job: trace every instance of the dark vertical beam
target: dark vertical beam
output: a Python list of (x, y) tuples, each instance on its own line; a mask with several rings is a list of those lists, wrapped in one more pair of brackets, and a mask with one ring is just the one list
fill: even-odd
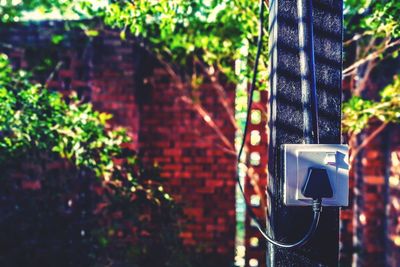
[[(282, 176), (280, 149), (282, 144), (296, 144), (307, 143), (307, 139), (304, 120), (305, 120), (304, 95), (302, 100), (302, 83), (300, 71), (300, 60), (297, 0), (270, 0), (270, 64), (271, 68), (270, 81), (271, 94), (270, 99), (270, 134), (268, 192), (268, 220), (267, 231), (277, 240), (288, 242), (298, 241), (306, 232), (312, 220), (312, 211), (310, 207), (287, 207), (283, 205), (283, 174)], [(316, 79), (319, 107), (319, 120), (320, 140), (321, 144), (340, 144), (341, 96), (342, 40), (342, 32), (343, 0), (313, 0), (313, 8), (315, 43)], [(339, 208), (324, 207), (316, 234), (305, 246), (297, 249), (281, 249), (269, 244), (267, 254), (267, 266), (338, 266), (339, 225)]]

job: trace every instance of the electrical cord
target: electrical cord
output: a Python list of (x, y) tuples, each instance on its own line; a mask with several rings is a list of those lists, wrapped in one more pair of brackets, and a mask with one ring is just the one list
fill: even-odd
[(310, 58), (310, 67), (311, 101), (312, 119), (313, 135), (313, 140), (316, 145), (320, 143), (319, 137), (318, 112), (318, 102), (316, 85), (315, 62), (314, 40), (313, 35), (314, 37), (313, 19), (312, 8), (313, 10), (312, 0), (308, 0), (307, 16), (308, 20), (307, 21), (309, 31), (308, 38), (309, 36), (308, 54)]
[(253, 97), (256, 85), (258, 69), (259, 61), (261, 55), (262, 47), (262, 41), (264, 34), (263, 30), (264, 20), (264, 5), (263, 0), (260, 0), (259, 5), (259, 29), (257, 43), (257, 51), (254, 64), (252, 80), (250, 88), (247, 106), (248, 107), (246, 115), (246, 119), (244, 128), (243, 133), (243, 138), (239, 151), (238, 156), (239, 162), (243, 152), (245, 144), (245, 140), (247, 135), (248, 129), (248, 122), (251, 115), (251, 108), (253, 100)]
[[(240, 180), (239, 175), (237, 175), (237, 182), (250, 217), (254, 220), (256, 227), (265, 239), (272, 244), (282, 248), (294, 248), (305, 244), (314, 234), (317, 228), (320, 217), (320, 214), (322, 210), (322, 198), (313, 199), (312, 205), (313, 213), (313, 220), (310, 227), (305, 235), (299, 241), (292, 243), (285, 243), (274, 240), (272, 237), (268, 236), (254, 212), (245, 195), (244, 189)], [(253, 74), (248, 99), (248, 105), (245, 124), (243, 132), (242, 142), (240, 146), (237, 160), (240, 165), (241, 162), (241, 158), (245, 145), (248, 128), (248, 124), (251, 114), (251, 109), (253, 101), (253, 97), (256, 85), (259, 61), (262, 49), (263, 30), (264, 20), (264, 1), (260, 0), (259, 5), (259, 30), (257, 44), (257, 51), (253, 70)], [(312, 68), (311, 72), (312, 86), (312, 92), (313, 109), (316, 113), (313, 117), (314, 141), (319, 144), (318, 123), (318, 107), (316, 94), (315, 77), (315, 66), (313, 36), (313, 32), (312, 25), (313, 21), (312, 14), (312, 3), (310, 3), (309, 23), (311, 39), (310, 48), (312, 53), (311, 60)]]
[(319, 222), (321, 210), (322, 210), (322, 204), (321, 206), (322, 200), (320, 199), (316, 199), (312, 201), (313, 215), (313, 220), (311, 225), (308, 231), (301, 240), (298, 241), (290, 244), (286, 243), (279, 242), (274, 240), (270, 237), (263, 231), (259, 225), (257, 225), (257, 228), (266, 240), (274, 245), (275, 245), (282, 248), (294, 248), (303, 245), (312, 237), (316, 230)]

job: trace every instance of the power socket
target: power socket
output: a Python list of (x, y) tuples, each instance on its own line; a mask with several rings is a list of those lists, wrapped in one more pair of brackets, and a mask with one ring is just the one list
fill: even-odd
[(284, 204), (288, 206), (312, 206), (312, 199), (304, 196), (302, 190), (306, 182), (308, 174), (310, 168), (326, 169), (333, 192), (332, 198), (323, 198), (322, 203), (323, 206), (348, 206), (349, 176), (348, 145), (328, 144), (287, 144), (283, 146), (284, 199)]

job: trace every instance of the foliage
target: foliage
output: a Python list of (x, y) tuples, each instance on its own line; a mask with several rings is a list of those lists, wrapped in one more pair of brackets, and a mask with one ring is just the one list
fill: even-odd
[(396, 76), (393, 83), (384, 88), (380, 93), (381, 97), (380, 101), (366, 100), (357, 96), (353, 96), (348, 102), (344, 103), (343, 108), (344, 116), (343, 121), (344, 131), (357, 134), (365, 128), (366, 128), (371, 119), (375, 118), (383, 122), (387, 122), (400, 123), (400, 76)]
[[(195, 89), (203, 80), (204, 72), (213, 75), (221, 73), (228, 76), (230, 80), (239, 83), (248, 82), (255, 53), (255, 44), (257, 33), (257, 1), (253, 0), (239, 1), (216, 0), (200, 1), (165, 0), (157, 1), (112, 1), (108, 6), (100, 5), (101, 1), (59, 1), (45, 0), (39, 1), (26, 0), (22, 1), (9, 1), (0, 8), (3, 23), (19, 19), (24, 11), (39, 10), (43, 13), (48, 13), (56, 10), (65, 17), (74, 14), (81, 18), (94, 17), (102, 17), (107, 25), (121, 29), (121, 38), (125, 39), (128, 32), (139, 38), (145, 47), (163, 61), (171, 64), (179, 75), (183, 75), (189, 86)], [(370, 75), (374, 68), (391, 57), (397, 58), (399, 50), (400, 25), (399, 21), (400, 3), (395, 0), (363, 1), (345, 0), (346, 54), (344, 76), (365, 81)], [(265, 48), (259, 77), (267, 77), (267, 52)], [(238, 90), (239, 111), (244, 111), (245, 95), (244, 90)], [(353, 95), (359, 95), (365, 88), (365, 83), (361, 82), (354, 90)], [(267, 83), (260, 78), (259, 86), (264, 87)], [(348, 104), (344, 112), (352, 112)], [(354, 117), (357, 113), (356, 109), (353, 115), (348, 115)], [(266, 33), (265, 41), (269, 38)]]
[[(123, 29), (121, 35), (124, 39), (126, 30), (137, 36), (143, 37), (151, 51), (166, 61), (179, 65), (191, 76), (196, 75), (196, 71), (187, 67), (191, 65), (193, 61), (199, 61), (204, 64), (209, 72), (220, 71), (234, 81), (238, 81), (237, 74), (249, 77), (256, 50), (256, 42), (258, 31), (258, 3), (254, 0), (233, 0), (185, 1), (181, 0), (169, 1), (164, 0), (158, 1), (151, 1), (142, 0), (133, 2), (125, 1), (116, 1), (107, 7), (104, 18), (105, 24)], [(235, 63), (238, 59), (246, 63), (243, 72), (235, 73)], [(266, 74), (267, 51), (265, 51), (261, 66), (261, 76)], [(268, 35), (266, 33), (265, 42)]]
[[(400, 37), (400, 20), (398, 14), (400, 11), (400, 4), (397, 0), (383, 1), (371, 1), (367, 0), (361, 1), (357, 1), (347, 0), (345, 7), (345, 23), (347, 39), (345, 42), (345, 50), (347, 53), (346, 62), (350, 67), (344, 71), (346, 76), (356, 68), (362, 66), (356, 63), (359, 61), (366, 63), (372, 62), (374, 65), (377, 61), (384, 61), (390, 54), (397, 58), (399, 48), (398, 37)], [(356, 48), (357, 52), (350, 52)]]
[[(400, 37), (400, 28), (398, 15), (400, 11), (400, 3), (395, 0), (384, 1), (380, 0), (379, 1), (363, 0), (362, 1), (356, 0), (347, 0), (345, 3), (345, 22), (348, 33), (353, 35), (359, 33), (383, 37), (390, 35), (394, 38)], [(354, 23), (356, 19), (358, 23)]]
[(130, 139), (123, 129), (111, 130), (107, 124), (111, 115), (94, 111), (90, 104), (80, 103), (76, 96), (72, 96), (65, 101), (59, 93), (50, 91), (38, 84), (32, 84), (29, 80), (30, 72), (12, 70), (5, 55), (0, 55), (0, 167), (2, 171), (0, 175), (1, 194), (0, 211), (3, 215), (0, 224), (2, 228), (7, 230), (0, 239), (0, 262), (2, 266), (76, 266), (81, 264), (88, 266), (110, 262), (128, 263), (132, 266), (186, 266), (178, 238), (178, 227), (176, 223), (179, 210), (170, 197), (164, 190), (156, 169), (144, 167), (139, 158), (129, 147)]
[[(200, 84), (209, 80), (217, 83), (227, 77), (231, 81), (241, 85), (237, 93), (237, 112), (245, 110), (247, 84), (254, 61), (257, 31), (257, 2), (253, 0), (201, 0), (113, 1), (105, 9), (94, 9), (92, 3), (97, 1), (23, 1), (16, 5), (1, 6), (0, 13), (2, 22), (18, 21), (23, 12), (39, 8), (46, 14), (57, 8), (64, 14), (77, 13), (80, 18), (90, 16), (102, 17), (107, 25), (120, 29), (122, 40), (132, 36), (138, 42), (185, 81), (185, 89), (197, 90)], [(69, 160), (81, 170), (87, 170), (97, 177), (101, 177), (107, 186), (113, 188), (129, 203), (128, 196), (138, 195), (139, 190), (147, 196), (147, 192), (138, 181), (142, 175), (127, 171), (132, 165), (137, 166), (138, 158), (134, 155), (128, 156), (127, 166), (114, 160), (126, 152), (120, 147), (127, 141), (125, 133), (118, 131), (105, 131), (107, 115), (94, 112), (89, 104), (81, 105), (76, 97), (71, 98), (71, 105), (63, 104), (61, 97), (37, 86), (28, 84), (25, 94), (18, 94), (8, 88), (1, 91), (1, 118), (7, 118), (1, 121), (1, 154), (4, 150), (15, 158), (22, 158), (33, 150), (46, 151), (51, 148), (52, 152)], [(344, 118), (343, 122), (344, 130), (351, 134), (356, 134), (367, 127), (373, 117), (385, 123), (394, 122), (399, 124), (399, 78), (391, 80), (392, 73), (383, 78), (384, 82), (379, 88), (385, 87), (379, 100), (361, 98), (368, 87), (378, 66), (390, 64), (391, 57), (398, 60), (400, 27), (399, 21), (400, 3), (396, 0), (345, 0), (345, 25), (346, 29), (344, 77), (352, 83), (351, 98), (343, 104)], [(260, 77), (267, 77), (267, 51), (265, 48), (259, 74), (259, 88), (268, 84)], [(19, 89), (25, 82), (25, 78), (14, 81), (8, 81), (11, 71), (2, 67), (5, 84), (14, 83)], [(48, 109), (52, 109), (52, 116), (48, 116), (45, 109), (39, 109), (37, 103), (44, 100)], [(24, 112), (20, 114), (18, 108), (20, 100), (24, 101)], [(45, 142), (35, 142), (35, 140), (48, 140), (49, 147), (42, 147)], [(53, 39), (55, 43), (63, 41), (55, 35)], [(110, 242), (100, 238), (100, 245)], [(54, 128), (50, 127), (56, 121), (58, 126)], [(105, 237), (108, 233), (104, 232), (98, 235)], [(160, 203), (168, 203), (164, 198)], [(81, 131), (87, 134), (75, 134)], [(111, 233), (119, 232), (111, 229)], [(266, 33), (264, 43), (268, 37)], [(58, 119), (57, 114), (63, 117)]]
[(86, 0), (66, 0), (62, 1), (48, 0), (8, 0), (0, 2), (0, 22), (5, 23), (9, 23), (18, 22), (36, 17), (41, 19), (45, 18), (54, 19), (64, 18), (65, 19), (80, 19), (92, 17), (96, 15), (104, 5), (107, 2), (99, 0), (90, 1)]
[[(109, 180), (111, 175), (116, 171), (116, 167), (112, 159), (122, 153), (121, 145), (130, 140), (123, 130), (106, 131), (104, 127), (110, 115), (93, 111), (91, 104), (80, 104), (76, 96), (72, 96), (68, 105), (59, 93), (51, 92), (37, 84), (30, 84), (28, 80), (29, 76), (28, 72), (20, 71), (17, 75), (13, 75), (4, 54), (0, 60), (2, 77), (0, 92), (1, 121), (0, 130), (2, 134), (0, 159), (3, 161), (11, 157), (14, 158), (27, 153), (30, 149), (49, 150), (59, 153), (61, 157), (72, 161), (79, 167), (83, 166), (94, 170), (98, 176)], [(129, 160), (134, 161), (134, 157)]]
[[(223, 90), (227, 81), (239, 84), (241, 89), (237, 91), (237, 114), (245, 112), (247, 92), (247, 87), (253, 66), (256, 52), (256, 43), (258, 32), (258, 10), (259, 0), (234, 0), (184, 1), (180, 0), (168, 1), (149, 1), (145, 0), (135, 1), (112, 1), (107, 5), (101, 5), (102, 1), (98, 0), (62, 1), (29, 1), (25, 0), (16, 5), (20, 15), (24, 11), (39, 10), (44, 16), (56, 9), (63, 19), (74, 18), (73, 13), (80, 18), (96, 17), (100, 18), (108, 25), (121, 30), (121, 38), (126, 39), (128, 35), (133, 36), (135, 41), (143, 46), (169, 69), (175, 83), (186, 89), (185, 101), (191, 99), (192, 105), (202, 109), (200, 99), (196, 92), (202, 83), (211, 81), (213, 86), (220, 94), (220, 101), (227, 111), (233, 126), (237, 126), (233, 113), (228, 107)], [(258, 89), (262, 90), (267, 87), (266, 77), (268, 76), (267, 67), (268, 53), (267, 49), (263, 49), (259, 69)], [(97, 32), (103, 27), (93, 29), (92, 25), (76, 22), (68, 22), (83, 29), (88, 33)], [(267, 25), (264, 25), (264, 47), (266, 47), (268, 36)], [(54, 42), (60, 42), (59, 36), (54, 36)], [(56, 2), (52, 7), (51, 2)], [(267, 19), (267, 10), (265, 15)]]
[[(397, 0), (381, 1), (373, 1), (367, 0), (359, 1), (347, 0), (345, 11), (345, 22), (347, 33), (347, 41), (345, 41), (346, 61), (347, 66), (344, 71), (344, 76), (350, 84), (352, 97), (343, 105), (344, 120), (343, 121), (344, 130), (351, 134), (356, 134), (366, 128), (373, 117), (381, 121), (385, 124), (390, 123), (399, 123), (399, 77), (396, 73), (399, 66), (395, 63), (398, 62), (400, 47), (400, 18), (398, 15), (400, 11), (400, 4)], [(381, 92), (379, 97), (377, 93), (373, 93), (370, 88), (372, 84), (379, 88), (385, 87)], [(362, 97), (368, 90), (371, 99), (366, 99)], [(391, 80), (394, 73), (395, 80)], [(375, 98), (381, 98), (377, 102)], [(385, 66), (391, 66), (386, 69)]]
[[(171, 64), (176, 64), (181, 67), (181, 71), (185, 71), (194, 61), (198, 60), (205, 64), (210, 72), (218, 70), (228, 76), (231, 80), (238, 81), (237, 75), (249, 78), (256, 51), (256, 42), (258, 31), (258, 0), (238, 0), (230, 1), (226, 0), (190, 1), (177, 0), (171, 1), (149, 1), (145, 0), (135, 1), (113, 1), (107, 5), (99, 0), (60, 1), (46, 0), (24, 0), (20, 1), (8, 1), (0, 6), (0, 13), (3, 23), (31, 19), (30, 17), (24, 17), (27, 13), (35, 11), (40, 13), (42, 18), (55, 11), (62, 19), (99, 17), (103, 18), (106, 24), (121, 29), (121, 37), (125, 40), (127, 32), (131, 32), (134, 36), (141, 38), (152, 52)], [(265, 48), (260, 70), (260, 76), (267, 76), (267, 52)], [(244, 62), (243, 71), (235, 74), (235, 60), (240, 60)], [(190, 68), (187, 73), (195, 84), (198, 77), (192, 77), (197, 72)], [(265, 32), (265, 43), (268, 38), (267, 32)]]

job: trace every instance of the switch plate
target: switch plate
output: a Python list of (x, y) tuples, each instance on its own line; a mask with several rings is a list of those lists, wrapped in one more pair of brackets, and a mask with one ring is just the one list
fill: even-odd
[(285, 144), (283, 148), (284, 199), (284, 204), (288, 206), (310, 206), (313, 200), (304, 196), (301, 191), (306, 181), (309, 167), (322, 168), (326, 168), (333, 191), (333, 198), (323, 198), (322, 205), (327, 206), (348, 206), (349, 177), (348, 146), (336, 144)]

